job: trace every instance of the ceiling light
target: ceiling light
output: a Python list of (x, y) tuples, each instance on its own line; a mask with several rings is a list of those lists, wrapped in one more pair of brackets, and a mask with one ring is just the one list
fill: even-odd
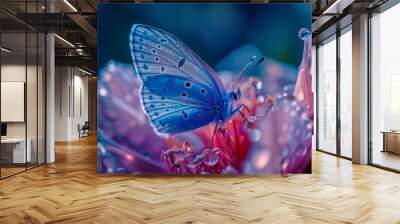
[(337, 0), (327, 8), (322, 14), (326, 15), (331, 14), (335, 15), (342, 14), (344, 9), (351, 5), (356, 0)]
[(7, 53), (10, 53), (12, 51), (4, 47), (1, 47), (1, 49), (0, 47), (1, 51), (3, 51)]
[(78, 67), (78, 71), (79, 70), (84, 73), (90, 76), (93, 74), (85, 70)]
[(70, 42), (60, 36), (56, 34), (53, 35), (62, 41), (66, 44), (73, 48), (75, 48), (75, 45), (74, 45)]
[(337, 8), (337, 5), (340, 1), (341, 0), (337, 0), (325, 10), (324, 11), (322, 14), (328, 14), (333, 12), (331, 12), (336, 6)]
[(67, 4), (74, 12), (78, 12), (78, 10), (67, 0), (63, 0), (65, 4)]

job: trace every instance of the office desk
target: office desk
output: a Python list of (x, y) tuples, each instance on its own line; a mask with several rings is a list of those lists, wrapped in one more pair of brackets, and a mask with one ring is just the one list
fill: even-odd
[[(31, 145), (32, 143), (30, 137), (29, 139), (28, 137), (25, 143), (25, 138), (7, 138), (5, 139), (1, 139), (1, 154), (2, 158), (6, 160), (6, 163), (12, 163), (16, 164), (20, 163), (31, 162)], [(27, 141), (27, 143), (26, 152), (25, 151), (25, 145)]]
[(383, 134), (383, 152), (390, 152), (398, 154), (400, 154), (400, 132), (396, 131), (397, 132), (388, 131), (384, 131)]

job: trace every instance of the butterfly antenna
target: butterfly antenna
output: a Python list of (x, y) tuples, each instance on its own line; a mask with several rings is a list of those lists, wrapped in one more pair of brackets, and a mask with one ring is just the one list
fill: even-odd
[(239, 76), (233, 84), (231, 89), (234, 90), (240, 82), (243, 77), (243, 74), (245, 74), (250, 70), (257, 66), (258, 65), (263, 61), (265, 60), (265, 57), (263, 57), (258, 60), (255, 59), (257, 58), (254, 54), (250, 60), (242, 69), (239, 73), (238, 76)]

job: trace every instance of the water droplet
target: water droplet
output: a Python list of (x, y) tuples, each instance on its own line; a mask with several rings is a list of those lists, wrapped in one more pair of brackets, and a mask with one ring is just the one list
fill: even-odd
[(306, 28), (301, 28), (303, 29), (300, 29), (298, 33), (298, 37), (302, 40), (304, 40), (308, 39), (311, 35), (310, 31)]
[(106, 96), (107, 94), (107, 90), (105, 88), (101, 88), (99, 92), (101, 96)]
[(256, 86), (256, 87), (259, 91), (262, 87), (263, 83), (261, 81), (257, 81)]
[(288, 159), (285, 159), (282, 163), (282, 172), (286, 173), (288, 170), (290, 162), (290, 159), (286, 158)]
[(310, 129), (308, 130), (312, 129), (313, 125), (311, 122), (307, 124), (307, 129)]
[(266, 167), (270, 161), (270, 155), (269, 151), (265, 150), (261, 150), (263, 151), (259, 151), (255, 157), (255, 167), (260, 170)]
[(257, 129), (254, 129), (251, 133), (251, 138), (253, 142), (258, 142), (261, 138), (261, 131)]
[(205, 157), (205, 161), (204, 161), (207, 166), (213, 166), (217, 164), (219, 159), (219, 149), (217, 148), (213, 148), (212, 150), (208, 150), (206, 153)]
[(112, 75), (111, 77), (111, 73), (106, 73), (104, 76), (104, 81), (108, 82), (111, 81)]

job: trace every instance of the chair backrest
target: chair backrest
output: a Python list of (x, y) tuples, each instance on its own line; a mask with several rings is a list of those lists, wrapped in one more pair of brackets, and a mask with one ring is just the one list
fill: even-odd
[(85, 121), (84, 126), (83, 124), (82, 128), (90, 128), (90, 124), (89, 121)]

